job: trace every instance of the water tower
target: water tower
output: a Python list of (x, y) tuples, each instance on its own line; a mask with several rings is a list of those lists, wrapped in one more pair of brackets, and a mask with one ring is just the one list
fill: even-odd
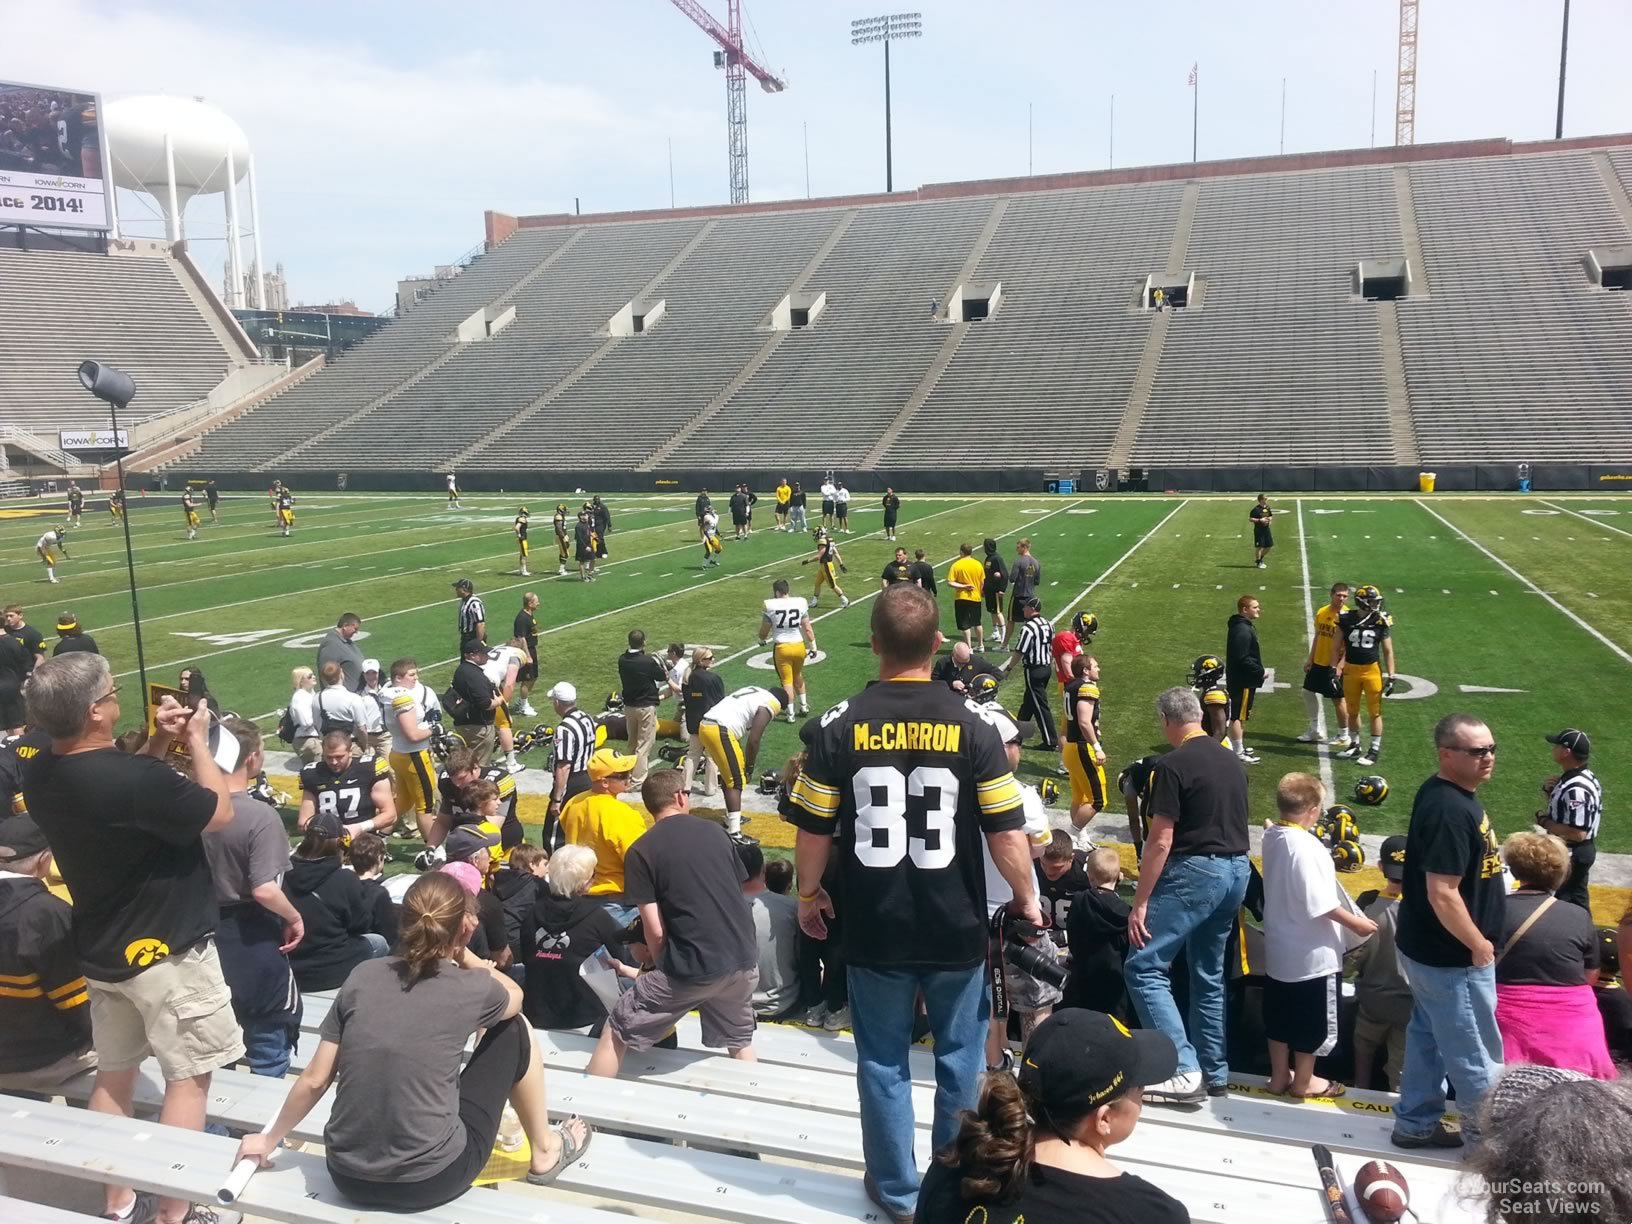
[(245, 132), (227, 114), (202, 98), (161, 95), (126, 97), (107, 104), (105, 121), (114, 185), (152, 195), (163, 209), (167, 237), (174, 242), (185, 238), (184, 215), (195, 195), (224, 194), (227, 232), (228, 306), (243, 307), (243, 275), (237, 191), (239, 179), (247, 178), (255, 273), (255, 308), (264, 308), (261, 243), (254, 161)]

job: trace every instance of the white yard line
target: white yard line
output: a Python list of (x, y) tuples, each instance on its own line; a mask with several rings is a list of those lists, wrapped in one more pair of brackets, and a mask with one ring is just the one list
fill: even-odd
[(1057, 623), (1092, 592), (1108, 579), (1110, 575), (1114, 572), (1158, 532), (1172, 518), (1189, 504), (1192, 499), (1186, 498), (1165, 516), (1065, 606), (1053, 615), (1053, 620)]
[(1612, 525), (1597, 518), (1575, 511), (1551, 501), (1542, 500), (1541, 504), (1577, 518), (1592, 525), (1632, 539), (1632, 532)]
[(1531, 592), (1539, 596), (1604, 645), (1626, 663), (1632, 664), (1632, 654), (1626, 650), (1534, 582), (1498, 556), (1484, 545), (1432, 509), (1420, 499), (1415, 499), (1417, 505), (1520, 582)]
[[(1306, 535), (1304, 531), (1303, 500), (1298, 498), (1296, 506), (1305, 619), (1308, 630), (1309, 643), (1312, 651), (1315, 636), (1313, 596), (1311, 587)], [(1318, 738), (1316, 742), (1317, 758), (1320, 778), (1327, 797), (1335, 802), (1335, 781), (1326, 739), (1327, 730), (1325, 717), (1326, 699), (1322, 697), (1318, 701), (1316, 727)]]

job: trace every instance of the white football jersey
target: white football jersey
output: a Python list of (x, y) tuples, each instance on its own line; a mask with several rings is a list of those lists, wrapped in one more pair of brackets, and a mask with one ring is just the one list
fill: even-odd
[(509, 667), (513, 661), (518, 667), (529, 662), (526, 653), (508, 645), (500, 645), (489, 650), (488, 658), (482, 665), (483, 672), (496, 688), (502, 689)]
[(450, 472), (447, 476), (447, 487), (451, 490), (456, 487), (456, 475)]
[[(423, 750), (428, 746), (430, 738), (426, 725), (429, 706), (434, 700), (430, 690), (420, 683), (411, 689), (391, 684), (380, 691), (380, 701), (385, 726), (391, 734), (393, 752), (408, 754)], [(404, 733), (400, 720), (401, 715), (409, 711), (416, 713), (421, 729), (421, 736), (412, 740)]]
[(52, 530), (41, 536), (37, 542), (37, 549), (51, 549), (60, 545), (63, 537), (60, 531)]
[(809, 615), (808, 601), (802, 597), (789, 596), (771, 598), (764, 601), (763, 610), (764, 620), (770, 624), (772, 631), (772, 640), (774, 644), (792, 643), (802, 641), (802, 629)]
[(781, 701), (767, 689), (756, 687), (746, 687), (734, 691), (714, 705), (704, 717), (704, 721), (714, 723), (730, 731), (740, 740), (748, 737), (755, 715), (762, 710), (769, 710), (773, 718), (781, 712)]
[(711, 534), (717, 530), (719, 519), (718, 515), (711, 508), (704, 513), (702, 520), (702, 525), (705, 531)]

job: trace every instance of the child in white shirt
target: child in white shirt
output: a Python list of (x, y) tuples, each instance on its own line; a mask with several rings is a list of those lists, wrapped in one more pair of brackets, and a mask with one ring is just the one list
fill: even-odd
[(1324, 794), (1321, 782), (1310, 774), (1292, 773), (1281, 778), (1277, 791), (1278, 820), (1266, 830), (1261, 848), (1265, 894), (1263, 923), (1267, 977), (1263, 1004), (1271, 1065), (1269, 1091), (1301, 1098), (1342, 1096), (1343, 1084), (1312, 1078), (1316, 1058), (1331, 1052), (1338, 1039), (1338, 1009), (1345, 929), (1365, 937), (1376, 931), (1375, 923), (1346, 907), (1328, 848), (1310, 831), (1323, 810)]

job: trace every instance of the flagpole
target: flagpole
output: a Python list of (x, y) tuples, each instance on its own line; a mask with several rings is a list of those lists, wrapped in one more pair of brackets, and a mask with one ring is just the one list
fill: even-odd
[(1193, 163), (1198, 160), (1199, 91), (1199, 65), (1193, 68), (1193, 103), (1192, 158)]

